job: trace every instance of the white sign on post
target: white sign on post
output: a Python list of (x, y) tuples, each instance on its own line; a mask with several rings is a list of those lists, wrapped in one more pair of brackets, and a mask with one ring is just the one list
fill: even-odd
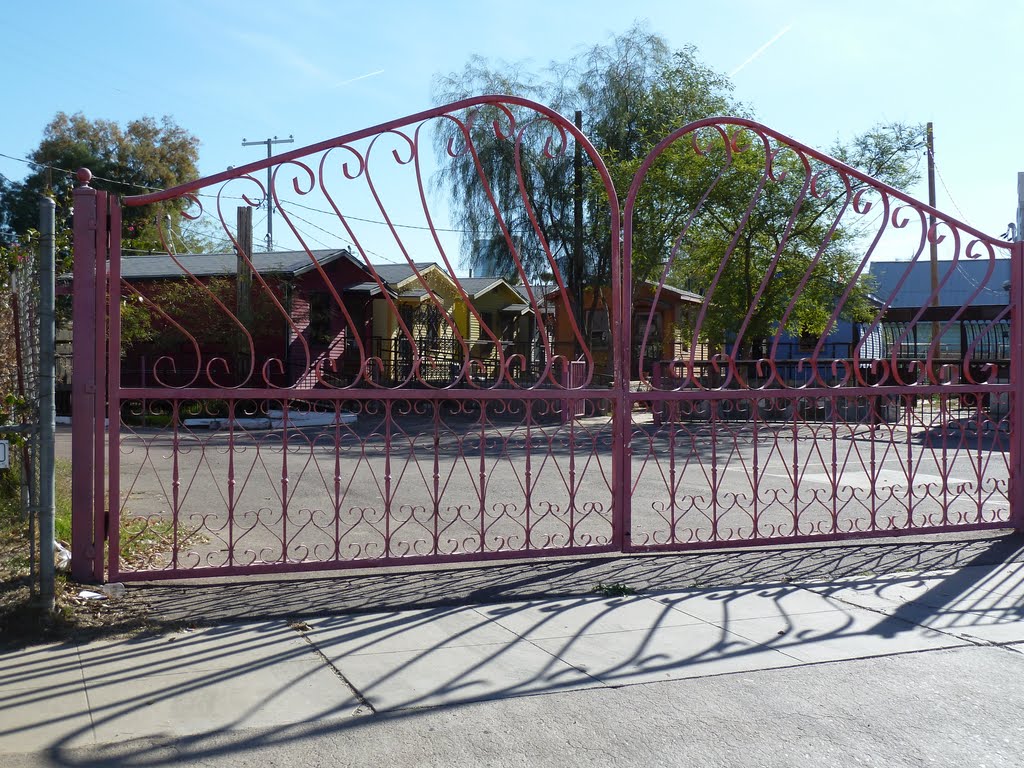
[(0, 469), (5, 469), (9, 468), (9, 440), (0, 440)]

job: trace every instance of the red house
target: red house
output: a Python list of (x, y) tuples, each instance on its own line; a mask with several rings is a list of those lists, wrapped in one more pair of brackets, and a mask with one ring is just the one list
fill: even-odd
[(122, 295), (122, 383), (127, 386), (148, 384), (233, 386), (246, 385), (316, 386), (318, 374), (352, 382), (359, 373), (360, 358), (357, 337), (369, 349), (372, 333), (372, 298), (382, 290), (370, 271), (346, 249), (337, 250), (255, 253), (251, 259), (253, 270), (233, 252), (204, 254), (127, 256), (121, 261)]

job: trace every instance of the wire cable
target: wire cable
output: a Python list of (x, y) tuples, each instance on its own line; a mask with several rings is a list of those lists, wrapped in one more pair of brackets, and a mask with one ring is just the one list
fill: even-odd
[[(405, 229), (454, 233), (463, 234), (475, 234), (474, 230), (434, 227), (423, 225), (404, 224), (346, 214), (346, 218), (360, 222)], [(46, 163), (42, 163), (0, 152), (0, 156), (12, 160), (23, 163), (37, 169), (50, 169), (77, 179), (77, 172)], [(152, 192), (164, 191), (164, 189), (131, 182), (126, 182), (96, 175), (92, 175), (93, 179)], [(331, 216), (337, 215), (333, 212), (302, 204), (295, 201), (288, 201), (289, 205), (303, 208), (309, 211)], [(196, 193), (197, 197), (216, 199), (217, 195), (209, 193)], [(230, 196), (221, 199), (238, 200), (245, 200), (240, 196)], [(14, 182), (9, 179), (10, 184)]]
[[(388, 258), (366, 248), (361, 248), (346, 238), (336, 233), (323, 228), (290, 211), (287, 215), (300, 221), (307, 225), (341, 241), (347, 247), (355, 248), (387, 263), (398, 265), (407, 263), (393, 258)], [(326, 247), (330, 247), (317, 239), (310, 237)]]

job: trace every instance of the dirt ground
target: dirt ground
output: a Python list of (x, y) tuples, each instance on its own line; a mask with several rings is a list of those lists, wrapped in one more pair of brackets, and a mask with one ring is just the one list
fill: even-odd
[(0, 530), (0, 645), (20, 645), (68, 640), (82, 640), (100, 636), (122, 636), (168, 629), (164, 624), (158, 625), (150, 619), (148, 605), (137, 593), (127, 592), (121, 596), (102, 599), (88, 599), (79, 595), (82, 591), (103, 592), (98, 586), (76, 583), (65, 574), (58, 574), (56, 586), (56, 609), (51, 615), (41, 608), (31, 580), (26, 529)]

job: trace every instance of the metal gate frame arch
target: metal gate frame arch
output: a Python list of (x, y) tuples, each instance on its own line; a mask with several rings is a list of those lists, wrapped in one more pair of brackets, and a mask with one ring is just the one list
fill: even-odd
[[(75, 344), (74, 412), (89, 414), (84, 430), (79, 419), (75, 431), (73, 571), (77, 578), (132, 577), (119, 569), (117, 510), (105, 508), (103, 488), (105, 476), (103, 418), (107, 410), (101, 392), (113, 407), (124, 397), (117, 365), (111, 364), (104, 386), (105, 361), (118, 360), (120, 341), (120, 204), (132, 207), (197, 193), (202, 189), (353, 142), (390, 132), (475, 106), (513, 105), (533, 110), (583, 146), (603, 181), (609, 201), (613, 305), (614, 382), (611, 388), (592, 391), (584, 387), (577, 396), (600, 396), (613, 400), (612, 437), (612, 540), (605, 547), (591, 548), (587, 552), (621, 552), (700, 548), (704, 546), (750, 546), (752, 540), (704, 542), (686, 541), (655, 545), (633, 541), (631, 414), (635, 406), (652, 398), (631, 392), (633, 279), (631, 262), (635, 207), (640, 188), (650, 168), (669, 145), (704, 128), (748, 129), (791, 148), (805, 158), (811, 158), (924, 215), (989, 243), (992, 238), (842, 163), (751, 120), (739, 118), (710, 118), (685, 125), (664, 138), (647, 156), (635, 174), (622, 212), (609, 172), (596, 149), (574, 124), (549, 108), (531, 100), (512, 96), (488, 95), (459, 101), (264, 159), (167, 190), (118, 200), (88, 187), (87, 173), (75, 195), (75, 281), (88, 290), (74, 292), (76, 327), (92, 330), (92, 339)], [(1017, 393), (1024, 378), (1024, 355), (1013, 356), (1009, 372), (1011, 387), (1010, 525), (1024, 528), (1024, 494), (1019, 486), (1024, 473), (1024, 443), (1019, 426), (1023, 401)], [(1024, 243), (1012, 245), (1011, 342), (1016, 351), (1022, 343), (1020, 300), (1024, 292)], [(516, 551), (447, 557), (413, 557), (385, 561), (387, 565), (577, 554), (577, 549)], [(119, 490), (116, 419), (112, 419), (109, 450), (110, 498)], [(708, 399), (708, 392), (655, 392), (657, 398), (682, 401)], [(847, 537), (814, 535), (772, 539), (778, 542), (834, 539)], [(371, 567), (382, 562), (328, 563), (322, 568)], [(376, 391), (383, 400), (407, 399), (409, 392)], [(306, 569), (272, 566), (244, 569), (248, 573)], [(192, 571), (172, 573), (170, 578), (203, 575)], [(450, 389), (430, 394), (444, 398), (455, 396)], [(855, 535), (899, 535), (900, 530)], [(103, 556), (104, 540), (109, 536), (107, 558)], [(736, 354), (726, 363), (735, 370)], [(164, 574), (147, 573), (146, 578), (160, 578)], [(97, 311), (106, 305), (110, 315)]]
[[(292, 164), (302, 167), (302, 159), (362, 140), (401, 132), (402, 128), (417, 127), (428, 119), (450, 117), (453, 113), (489, 106), (496, 107), (509, 118), (509, 126), (500, 126), (495, 120), (494, 131), (516, 126), (510, 107), (522, 107), (534, 113), (529, 122), (544, 121), (556, 135), (561, 133), (563, 145), (568, 135), (584, 149), (599, 172), (608, 197), (608, 214), (612, 231), (617, 233), (621, 231), (619, 202), (611, 179), (596, 150), (583, 133), (554, 110), (530, 100), (512, 96), (487, 95), (463, 100), (442, 107), (428, 110), (277, 155), (166, 190), (121, 199), (120, 204), (130, 208), (182, 197), (195, 201), (200, 190), (232, 180), (251, 178), (256, 171)], [(93, 340), (97, 352), (116, 362), (119, 342), (115, 329), (120, 329), (120, 277), (117, 256), (110, 263), (110, 273), (97, 277), (97, 292), (102, 282), (105, 300), (97, 305), (107, 307), (108, 317), (97, 317), (93, 323), (82, 322), (79, 326), (97, 330), (109, 320), (112, 331), (107, 345), (102, 342), (104, 334), (97, 333)], [(571, 375), (567, 373), (567, 390), (553, 395), (521, 389), (514, 394), (528, 400), (532, 398), (569, 403), (588, 398), (615, 398), (615, 389), (594, 389), (590, 383), (594, 367), (591, 361), (590, 372), (581, 380), (575, 365)], [(625, 547), (620, 537), (625, 528), (621, 520), (623, 505), (620, 498), (625, 484), (615, 476), (622, 464), (613, 457), (611, 461), (613, 499), (608, 512), (611, 522), (611, 536), (607, 544), (582, 548), (587, 552), (620, 552)], [(385, 403), (418, 399), (457, 400), (465, 397), (465, 393), (445, 387), (417, 394), (406, 390), (372, 389), (372, 398)], [(99, 576), (103, 569), (103, 533), (98, 526), (92, 525), (92, 537), (97, 540), (86, 545), (85, 537), (79, 537), (74, 559), (80, 564), (89, 562), (93, 573)], [(126, 579), (135, 577), (119, 568), (117, 510), (112, 508), (103, 512), (103, 518), (111, 521), (105, 569), (111, 577)], [(119, 499), (118, 419), (112, 419), (107, 461), (109, 472), (109, 498)], [(106, 393), (111, 413), (117, 413), (122, 400), (145, 394), (136, 389), (121, 387), (118, 368), (112, 364)], [(532, 551), (483, 552), (459, 557), (417, 556), (400, 558), (403, 564), (456, 560), (522, 557)], [(613, 300), (615, 308), (621, 304), (619, 271), (621, 264), (619, 236), (611, 237)], [(92, 244), (83, 239), (76, 243), (76, 263), (106, 264), (106, 260)], [(338, 562), (307, 564), (309, 569), (355, 567), (369, 567), (393, 562), (391, 557), (354, 563)], [(102, 430), (94, 430), (96, 445), (89, 457), (97, 477), (103, 473)], [(82, 192), (77, 218), (83, 220), (89, 215), (89, 203), (96, 198), (106, 198), (104, 193), (86, 188)], [(225, 391), (207, 387), (181, 389), (178, 396), (195, 398), (223, 396)], [(508, 392), (484, 389), (474, 391), (471, 396), (473, 400), (500, 401)], [(148, 573), (147, 578), (202, 576), (206, 569), (195, 569), (188, 572)], [(94, 505), (101, 505), (100, 485), (96, 484), (87, 491), (82, 484), (80, 497), (90, 494)], [(281, 571), (279, 564), (243, 568), (248, 573)], [(332, 396), (347, 399), (361, 395), (358, 390), (342, 389)], [(569, 548), (546, 550), (544, 554), (575, 553), (581, 551), (577, 545)], [(328, 399), (333, 395), (320, 392), (302, 393), (303, 398)], [(86, 460), (76, 464), (76, 475), (84, 477)], [(561, 274), (556, 274), (558, 289), (565, 295), (566, 289)], [(613, 439), (612, 450), (617, 451), (622, 439)], [(278, 395), (295, 397), (295, 393), (279, 390)], [(237, 390), (231, 394), (255, 394), (247, 390)], [(422, 279), (411, 259), (406, 257), (418, 277)], [(114, 237), (108, 229), (100, 237)], [(467, 144), (472, 152), (472, 144), (467, 133)], [(617, 357), (615, 376), (620, 376)], [(284, 570), (307, 570), (306, 566)], [(521, 133), (516, 139), (517, 148), (522, 138)], [(550, 137), (544, 151), (550, 151)], [(272, 189), (264, 193), (277, 195)], [(113, 251), (119, 257), (119, 248)]]
[[(1008, 527), (1024, 530), (1024, 431), (1021, 427), (1024, 416), (1024, 396), (1019, 392), (1024, 383), (1024, 355), (1020, 351), (1024, 342), (1024, 242), (1009, 244), (990, 236), (830, 156), (801, 143), (758, 122), (746, 118), (722, 116), (694, 121), (671, 132), (652, 149), (634, 174), (623, 208), (623, 258), (624, 291), (622, 348), (625, 370), (631, 366), (632, 312), (625, 310), (633, 305), (633, 291), (636, 285), (632, 277), (633, 232), (638, 195), (650, 170), (667, 148), (691, 135), (694, 151), (703, 154), (697, 143), (699, 130), (712, 128), (718, 132), (731, 163), (732, 154), (748, 148), (736, 145), (739, 130), (750, 131), (752, 142), (762, 141), (766, 162), (758, 193), (766, 181), (779, 181), (771, 164), (783, 149), (796, 153), (805, 168), (806, 178), (792, 218), (809, 193), (814, 195), (814, 185), (821, 171), (812, 174), (811, 159), (840, 174), (846, 187), (846, 199), (828, 235), (834, 231), (848, 205), (857, 210), (866, 191), (877, 193), (883, 200), (882, 224), (853, 278), (858, 280), (887, 226), (902, 227), (895, 219), (900, 207), (909, 208), (929, 222), (913, 262), (919, 259), (926, 239), (942, 242), (937, 228), (944, 225), (958, 238), (954, 262), (960, 257), (959, 232), (964, 232), (974, 238), (964, 250), (968, 257), (979, 242), (993, 259), (997, 248), (1009, 252), (1011, 273), (1008, 304), (1004, 313), (1009, 321), (1011, 357), (1007, 372), (1009, 379), (1009, 465), (1008, 492), (1009, 515), (1007, 521), (916, 528), (842, 532), (761, 538), (756, 535), (745, 539), (638, 543), (628, 531), (629, 551), (686, 550), (757, 545), (918, 534), (926, 532)], [(708, 400), (728, 393), (703, 386), (694, 378), (694, 349), (711, 294), (705, 295), (693, 336), (689, 360), (678, 361), (688, 370), (684, 376), (696, 390), (670, 389), (644, 396), (628, 389), (624, 394), (623, 412), (628, 416), (639, 403), (653, 405), (654, 399), (681, 402)], [(661, 291), (681, 242), (697, 211), (719, 181), (720, 175), (710, 184), (673, 244), (656, 290)], [(816, 388), (807, 384), (799, 390), (836, 398), (840, 389), (825, 386), (817, 372), (818, 356), (825, 337), (821, 338), (809, 361), (820, 383)], [(856, 377), (856, 386), (842, 389), (843, 395), (875, 394), (856, 364), (861, 345), (855, 347), (852, 372)], [(730, 354), (722, 356), (729, 371), (726, 377), (742, 381), (737, 368), (738, 341)], [(780, 327), (772, 346), (769, 380), (759, 388), (750, 388), (749, 393), (765, 392), (775, 376), (774, 353), (778, 346)], [(931, 342), (926, 362), (928, 383), (937, 384), (932, 357), (938, 341)], [(769, 278), (763, 278), (740, 331), (741, 336)], [(711, 286), (713, 291), (739, 235), (739, 228)], [(623, 477), (632, 478), (628, 444), (623, 453)], [(755, 192), (739, 226), (745, 226), (758, 196)], [(901, 384), (894, 353), (891, 376)], [(770, 271), (781, 256), (785, 240), (778, 246)], [(910, 384), (908, 391), (916, 388), (923, 394), (930, 388)], [(841, 308), (837, 305), (830, 323), (836, 322)], [(646, 343), (650, 329), (649, 319), (641, 347)], [(932, 292), (933, 299), (949, 276)], [(801, 290), (809, 277), (808, 271), (800, 285)], [(850, 179), (861, 183), (855, 190)], [(849, 295), (849, 285), (839, 303)], [(637, 374), (645, 378), (642, 365)], [(786, 313), (795, 305), (795, 296)], [(632, 506), (627, 516), (632, 521)]]

